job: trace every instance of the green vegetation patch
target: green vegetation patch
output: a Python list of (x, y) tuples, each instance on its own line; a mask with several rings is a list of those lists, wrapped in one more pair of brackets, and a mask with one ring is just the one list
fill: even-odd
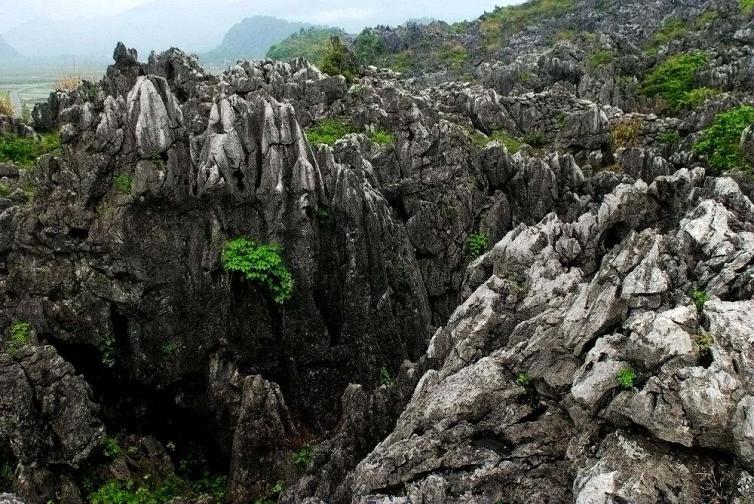
[(226, 242), (222, 255), (222, 262), (226, 271), (239, 273), (248, 281), (260, 285), (269, 291), (276, 303), (281, 304), (291, 298), (294, 284), (293, 279), (283, 260), (280, 247), (274, 244), (258, 244), (246, 238), (240, 237)]
[(692, 109), (703, 105), (708, 99), (713, 98), (721, 94), (721, 91), (718, 89), (706, 87), (693, 89), (687, 93), (681, 101), (679, 105), (682, 108), (690, 108)]
[(10, 327), (8, 333), (8, 341), (6, 347), (6, 349), (9, 355), (14, 356), (21, 348), (30, 343), (32, 326), (28, 322), (20, 321), (15, 321)]
[(637, 377), (635, 371), (630, 368), (622, 368), (616, 376), (617, 381), (622, 388), (628, 390), (629, 390), (635, 387)]
[(58, 152), (61, 146), (59, 135), (53, 133), (40, 135), (38, 139), (32, 137), (28, 138), (13, 136), (4, 136), (0, 137), (0, 162), (12, 162), (24, 166), (31, 166), (41, 155)]
[(305, 443), (302, 447), (295, 452), (294, 453), (292, 458), (295, 465), (300, 469), (305, 470), (313, 459), (315, 453), (316, 447), (313, 443)]
[(333, 35), (343, 35), (342, 31), (335, 29), (312, 28), (301, 30), (297, 33), (290, 36), (278, 44), (271, 46), (267, 53), (268, 58), (284, 61), (299, 57), (303, 57), (315, 64), (320, 63), (330, 43), (330, 37)]
[(500, 48), (507, 37), (522, 30), (528, 26), (545, 18), (562, 16), (574, 10), (575, 6), (575, 0), (532, 0), (523, 4), (496, 8), (493, 12), (481, 16), (481, 29), (484, 46), (489, 50)]
[(515, 383), (520, 386), (523, 387), (527, 387), (529, 386), (531, 382), (531, 378), (529, 374), (525, 372), (518, 374), (515, 379)]
[(500, 130), (493, 130), (489, 135), (479, 134), (474, 135), (473, 138), (474, 143), (480, 147), (484, 147), (491, 142), (498, 142), (506, 147), (506, 148), (510, 154), (514, 154), (520, 150), (525, 143), (521, 140), (511, 136), (504, 131)]
[(172, 476), (157, 484), (137, 484), (131, 480), (111, 480), (100, 487), (88, 497), (91, 504), (163, 504), (179, 497), (192, 498), (204, 494), (209, 494), (213, 503), (219, 504), (224, 502), (227, 483), (225, 476), (209, 476), (203, 479), (191, 482), (185, 480), (177, 476)]
[(355, 59), (342, 42), (338, 36), (332, 35), (319, 66), (321, 70), (331, 76), (342, 75), (345, 79), (347, 83), (353, 82), (357, 76), (358, 68)]
[(615, 51), (609, 50), (597, 50), (589, 55), (588, 60), (587, 60), (589, 68), (594, 69), (598, 68), (598, 67), (612, 63), (616, 59), (617, 55)]
[(747, 15), (751, 15), (754, 10), (754, 0), (740, 0), (740, 7), (742, 14)]
[(700, 51), (695, 51), (671, 56), (657, 66), (645, 79), (640, 90), (643, 95), (653, 98), (662, 98), (672, 108), (676, 110), (682, 107), (689, 97), (689, 93), (695, 89), (694, 83), (696, 75), (709, 61), (709, 55)]
[[(317, 124), (306, 129), (306, 134), (310, 143), (332, 145), (338, 140), (349, 134), (360, 133), (364, 130), (343, 119), (332, 118), (322, 120)], [(394, 143), (394, 136), (388, 131), (378, 128), (366, 133), (371, 141), (379, 145), (388, 145)]]
[(130, 175), (126, 174), (121, 174), (116, 176), (114, 180), (114, 185), (116, 189), (120, 192), (124, 194), (130, 194), (132, 189), (133, 179)]
[(673, 144), (679, 140), (680, 140), (680, 134), (676, 131), (667, 131), (669, 132), (664, 132), (658, 135), (658, 142), (662, 144), (669, 145)]
[(470, 234), (465, 242), (465, 248), (467, 255), (473, 259), (479, 257), (486, 250), (489, 245), (489, 237), (486, 233)]
[(392, 388), (396, 386), (395, 380), (387, 367), (382, 367), (380, 370), (380, 384), (388, 388)]
[(754, 123), (754, 108), (750, 105), (743, 105), (718, 115), (712, 125), (702, 132), (700, 140), (694, 145), (693, 149), (696, 154), (706, 156), (710, 166), (723, 172), (734, 171), (751, 171), (751, 164), (746, 158), (740, 146), (741, 135), (746, 128)]
[(689, 294), (698, 312), (701, 313), (703, 310), (705, 303), (709, 300), (709, 296), (707, 292), (703, 290), (694, 290)]

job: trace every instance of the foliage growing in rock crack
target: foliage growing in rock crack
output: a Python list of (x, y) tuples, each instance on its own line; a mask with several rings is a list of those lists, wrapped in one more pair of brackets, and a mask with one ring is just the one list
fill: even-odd
[(59, 135), (53, 133), (40, 135), (38, 139), (32, 137), (0, 136), (0, 162), (12, 162), (24, 166), (31, 166), (39, 157), (43, 155), (57, 152), (61, 147)]
[(244, 237), (239, 237), (227, 242), (222, 253), (222, 262), (226, 271), (240, 273), (245, 280), (258, 284), (268, 290), (276, 303), (281, 304), (291, 298), (293, 291), (293, 279), (283, 260), (280, 247), (274, 244), (258, 244)]
[[(338, 140), (349, 134), (358, 133), (362, 131), (359, 127), (355, 126), (347, 121), (335, 118), (321, 120), (317, 125), (307, 128), (306, 133), (309, 142), (313, 144), (321, 144), (332, 145)], [(379, 128), (376, 128), (366, 134), (371, 141), (379, 145), (388, 145), (394, 143), (394, 137), (390, 132)]]
[(519, 139), (513, 137), (501, 130), (493, 130), (489, 135), (477, 134), (473, 136), (474, 143), (480, 147), (484, 147), (491, 142), (497, 142), (506, 147), (506, 148), (510, 154), (514, 154), (520, 150), (524, 143)]
[(680, 134), (676, 131), (670, 131), (659, 134), (657, 138), (659, 143), (667, 145), (671, 145), (680, 140)]
[(698, 312), (702, 312), (705, 304), (709, 297), (708, 293), (704, 290), (694, 290), (689, 294)]
[(612, 126), (610, 135), (612, 143), (615, 148), (625, 148), (639, 145), (641, 137), (642, 127), (641, 121), (637, 119), (626, 119)]
[(0, 115), (14, 116), (12, 115), (15, 113), (12, 103), (9, 92), (0, 92)]
[(116, 458), (121, 453), (121, 449), (117, 439), (113, 437), (106, 437), (104, 443), (103, 451), (105, 455), (109, 458)]
[(518, 374), (515, 378), (515, 383), (520, 386), (523, 387), (527, 387), (529, 386), (531, 382), (531, 378), (529, 374), (525, 372), (523, 372)]
[(332, 35), (328, 46), (322, 58), (320, 66), (322, 71), (330, 75), (342, 75), (345, 79), (347, 83), (353, 82), (358, 71), (357, 65), (355, 59), (337, 35)]
[(636, 381), (637, 377), (635, 371), (631, 368), (623, 368), (617, 374), (616, 378), (620, 386), (624, 389), (629, 390), (634, 388)]
[(306, 443), (293, 454), (293, 461), (296, 466), (303, 470), (310, 464), (313, 458), (315, 452), (316, 446), (311, 443)]
[(6, 349), (9, 355), (14, 356), (25, 345), (29, 344), (31, 337), (31, 326), (28, 322), (20, 321), (15, 321), (10, 327), (8, 333), (8, 341), (6, 347)]
[(114, 184), (118, 191), (124, 194), (130, 194), (132, 189), (133, 179), (130, 175), (126, 174), (121, 174), (116, 176), (114, 180)]
[(380, 383), (387, 388), (391, 388), (395, 387), (396, 383), (393, 377), (390, 372), (385, 366), (380, 369)]
[(740, 0), (740, 7), (742, 14), (746, 15), (750, 15), (754, 10), (754, 0)]
[(754, 107), (750, 105), (743, 105), (718, 115), (712, 125), (703, 132), (699, 141), (694, 145), (693, 149), (696, 154), (707, 156), (709, 165), (723, 172), (738, 170), (751, 171), (751, 164), (746, 158), (740, 146), (740, 140), (744, 129), (754, 123)]
[(715, 341), (711, 334), (704, 332), (697, 335), (694, 339), (694, 341), (697, 346), (701, 355), (711, 355), (712, 350), (711, 349), (715, 342)]
[(484, 15), (480, 18), (484, 44), (487, 49), (498, 49), (507, 37), (538, 21), (546, 17), (557, 17), (567, 13), (575, 8), (575, 0), (533, 0), (519, 5), (499, 7), (492, 12)]
[(689, 97), (689, 93), (695, 89), (695, 79), (697, 74), (709, 61), (709, 55), (702, 50), (674, 55), (668, 58), (653, 69), (646, 77), (641, 86), (641, 94), (651, 98), (661, 98), (674, 110), (680, 109)]
[(115, 341), (113, 335), (105, 335), (98, 345), (100, 351), (100, 355), (101, 361), (103, 365), (109, 368), (113, 368), (115, 364)]
[(479, 257), (487, 248), (489, 244), (489, 237), (486, 233), (470, 234), (466, 241), (465, 248), (468, 256), (473, 259)]

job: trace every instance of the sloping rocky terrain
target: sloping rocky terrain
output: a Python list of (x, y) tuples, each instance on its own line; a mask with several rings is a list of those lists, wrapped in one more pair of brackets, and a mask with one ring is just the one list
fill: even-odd
[[(375, 60), (389, 64), (408, 49), (417, 61), (403, 73), (364, 64), (352, 85), (302, 59), (245, 61), (215, 76), (177, 48), (142, 61), (121, 43), (103, 80), (56, 93), (33, 111), (33, 126), (0, 116), (1, 138), (36, 140), (51, 131), (62, 144), (32, 163), (0, 162), (0, 329), (0, 503), (445, 503), (754, 503), (754, 115), (748, 116), (754, 89), (754, 27), (751, 9), (736, 0), (575, 1), (541, 0), (452, 27), (440, 23), (369, 31)], [(249, 243), (266, 244), (263, 266), (286, 268), (292, 279), (239, 274), (227, 251)], [(706, 150), (720, 129), (736, 141)], [(364, 55), (364, 38), (349, 42), (357, 60)], [(438, 47), (450, 47), (456, 56), (430, 55)]]

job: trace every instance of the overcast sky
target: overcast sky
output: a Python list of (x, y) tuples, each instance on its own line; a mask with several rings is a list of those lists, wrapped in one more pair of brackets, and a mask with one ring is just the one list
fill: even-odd
[[(398, 15), (415, 18), (430, 17), (452, 21), (476, 17), (486, 10), (491, 10), (495, 5), (517, 3), (522, 0), (386, 0), (376, 1), (354, 0), (324, 0), (319, 8), (313, 9), (312, 2), (305, 0), (217, 0), (218, 3), (236, 3), (243, 12), (256, 11), (260, 14), (275, 15), (282, 18), (319, 23), (350, 25), (357, 25), (361, 19), (370, 24), (375, 19), (392, 24)], [(56, 19), (69, 19), (116, 14), (140, 4), (148, 3), (153, 0), (0, 0), (0, 32), (10, 29), (34, 17), (40, 17)], [(186, 8), (191, 8), (191, 0), (183, 1)]]

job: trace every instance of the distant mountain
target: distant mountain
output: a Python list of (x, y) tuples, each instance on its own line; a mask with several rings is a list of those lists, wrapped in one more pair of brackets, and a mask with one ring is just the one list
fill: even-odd
[(156, 0), (139, 5), (115, 16), (102, 16), (69, 20), (33, 19), (2, 34), (4, 38), (23, 55), (35, 58), (68, 54), (99, 57), (110, 56), (118, 40), (122, 40), (127, 46), (136, 48), (144, 57), (152, 50), (164, 50), (174, 46), (192, 52), (211, 51), (220, 44), (229, 27), (234, 25), (240, 19), (257, 13), (255, 6), (248, 3), (226, 0), (194, 0), (188, 9), (184, 0)]
[(19, 56), (18, 52), (1, 37), (0, 38), (0, 60), (3, 60), (15, 58)]
[(291, 22), (268, 16), (255, 16), (244, 19), (230, 28), (219, 47), (201, 56), (201, 60), (209, 62), (234, 61), (240, 59), (247, 59), (263, 57), (272, 46), (279, 43), (291, 35), (312, 26), (305, 23)]

